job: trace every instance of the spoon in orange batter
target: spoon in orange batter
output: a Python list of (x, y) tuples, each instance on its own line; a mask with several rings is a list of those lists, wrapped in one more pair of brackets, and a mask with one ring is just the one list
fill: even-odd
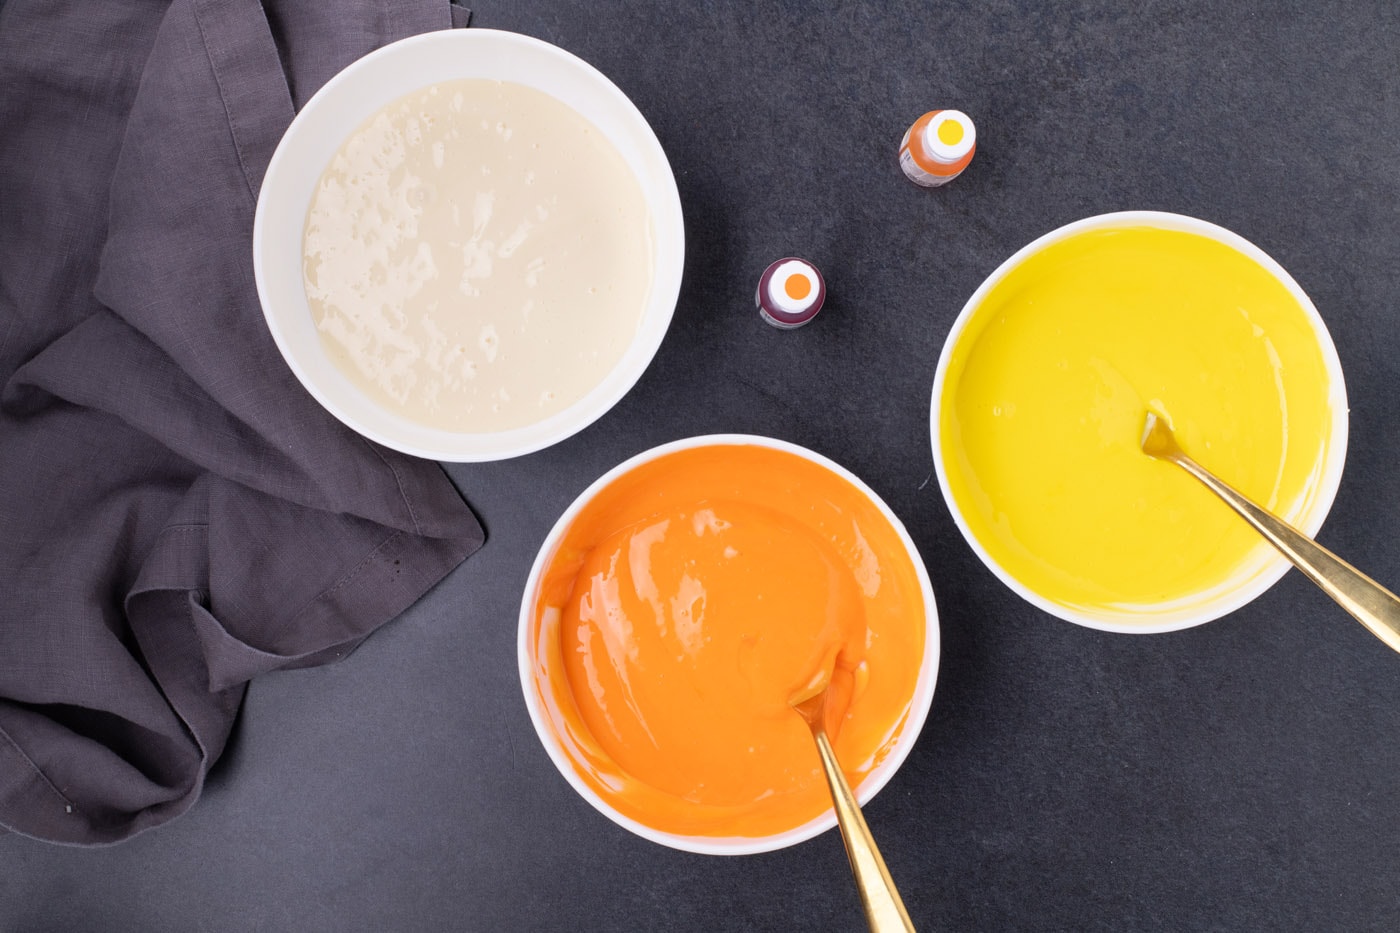
[(829, 699), (839, 708), (849, 702), (851, 673), (840, 665), (839, 647), (834, 645), (814, 680), (793, 694), (788, 701), (811, 729), (822, 763), (845, 846), (861, 897), (867, 921), (871, 930), (880, 933), (914, 930), (894, 883), (862, 814), (858, 803), (838, 763), (827, 732), (827, 715)]

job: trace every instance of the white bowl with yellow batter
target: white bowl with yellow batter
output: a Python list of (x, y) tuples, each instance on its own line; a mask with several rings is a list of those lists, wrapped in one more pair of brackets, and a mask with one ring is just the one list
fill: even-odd
[(1204, 221), (1163, 212), (1124, 212), (1088, 218), (1042, 236), (1002, 264), (969, 299), (946, 340), (934, 381), (931, 424), (937, 476), (955, 522), (980, 559), (1013, 591), (1052, 615), (1098, 629), (1138, 633), (1170, 631), (1210, 621), (1244, 605), (1277, 581), (1290, 565), (1238, 517), (1180, 469), (1142, 454), (1137, 444), (1147, 410), (1166, 416), (1188, 454), (1309, 535), (1318, 532), (1339, 486), (1347, 442), (1347, 404), (1340, 362), (1322, 319), (1305, 293), (1280, 265), (1243, 237)]
[(548, 43), (512, 33), (471, 29), (429, 33), (388, 45), (347, 67), (314, 95), (289, 127), (265, 173), (254, 225), (254, 269), (269, 329), (289, 366), (308, 391), (339, 420), (371, 439), (411, 454), (446, 461), (496, 460), (535, 451), (570, 436), (600, 417), (630, 389), (650, 362), (670, 324), (683, 271), (684, 233), (678, 193), (666, 156), (644, 117), (616, 86), (584, 61)]

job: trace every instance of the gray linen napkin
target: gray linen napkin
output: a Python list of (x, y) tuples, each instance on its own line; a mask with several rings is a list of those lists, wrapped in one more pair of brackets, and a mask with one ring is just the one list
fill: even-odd
[(262, 172), (296, 108), (341, 67), (371, 49), (401, 37), (465, 22), (465, 13), (440, 0), (318, 2), (241, 0), (81, 3), (71, 0), (9, 0), (0, 11), (0, 751), (0, 827), (70, 845), (114, 843), (186, 811), (224, 747), (249, 679), (261, 672), (336, 659), (410, 604), (483, 543), (483, 530), (438, 465), (379, 448), (338, 424), (305, 393), (283, 362), (262, 321), (251, 272), (251, 224)]

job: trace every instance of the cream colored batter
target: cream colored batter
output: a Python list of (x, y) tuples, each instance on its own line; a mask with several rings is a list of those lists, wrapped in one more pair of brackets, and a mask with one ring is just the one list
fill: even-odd
[(309, 209), (304, 236), (304, 287), (326, 351), (345, 374), (380, 403), (417, 422), (453, 431), (492, 432), (524, 426), (564, 409), (594, 388), (622, 356), (637, 330), (651, 287), (654, 245), (649, 212), (640, 184), (612, 144), (586, 118), (553, 97), (521, 84), (474, 79), (439, 83), (405, 96), (379, 111), (344, 142), (323, 175)]

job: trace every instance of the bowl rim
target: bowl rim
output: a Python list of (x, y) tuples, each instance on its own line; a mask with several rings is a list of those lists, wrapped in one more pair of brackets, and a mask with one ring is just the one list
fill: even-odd
[(940, 427), (942, 400), (953, 350), (988, 293), (1029, 256), (1054, 243), (1086, 231), (1145, 226), (1203, 235), (1234, 249), (1261, 265), (1287, 289), (1302, 309), (1316, 337), (1328, 376), (1331, 425), (1318, 494), (1299, 528), (1314, 538), (1329, 513), (1339, 488), (1348, 442), (1348, 407), (1343, 373), (1334, 343), (1319, 312), (1298, 283), (1278, 262), (1245, 237), (1211, 222), (1171, 212), (1134, 210), (1099, 214), (1062, 225), (1034, 239), (1001, 263), (979, 286), (963, 306), (943, 344), (933, 382), (930, 416), (930, 429), (935, 470), (942, 495), (960, 533), (984, 565), (1007, 587), (1027, 602), (1057, 618), (1102, 631), (1129, 634), (1157, 634), (1185, 629), (1218, 619), (1253, 601), (1281, 578), (1293, 564), (1275, 550), (1257, 570), (1243, 565), (1253, 575), (1200, 604), (1172, 605), (1157, 614), (1139, 615), (1131, 612), (1106, 610), (1099, 616), (1049, 600), (1023, 584), (997, 562), (974, 535), (951, 491), (947, 474)]
[(755, 837), (716, 837), (678, 834), (655, 829), (617, 811), (583, 782), (548, 722), (536, 691), (533, 668), (533, 609), (540, 578), (573, 520), (603, 489), (638, 467), (677, 451), (716, 446), (758, 446), (793, 454), (827, 469), (849, 482), (878, 509), (896, 532), (915, 571), (925, 605), (925, 648), (905, 724), (889, 753), (860, 784), (856, 795), (862, 807), (886, 786), (910, 754), (921, 733), (931, 707), (941, 656), (940, 626), (936, 603), (925, 563), (907, 529), (884, 500), (852, 472), (824, 456), (799, 445), (766, 436), (734, 433), (722, 433), (694, 436), (665, 443), (640, 452), (607, 471), (580, 493), (558, 518), (538, 550), (523, 591), (517, 636), (517, 661), (526, 707), (537, 735), (554, 765), (574, 790), (594, 808), (616, 824), (645, 839), (678, 850), (707, 855), (747, 855), (773, 851), (801, 843), (836, 826), (835, 812), (830, 809), (800, 826), (778, 833)]
[[(264, 319), (281, 356), (303, 388), (333, 417), (365, 438), (410, 455), (445, 462), (488, 462), (508, 459), (539, 451), (579, 433), (612, 409), (633, 388), (654, 359), (668, 331), (678, 302), (685, 264), (684, 218), (674, 171), (652, 127), (631, 99), (597, 68), (575, 54), (546, 41), (504, 30), (474, 28), (437, 30), (400, 39), (365, 54), (335, 74), (299, 110), (283, 134), (263, 174), (254, 211), (252, 247), (254, 279)], [(474, 47), (496, 47), (552, 58), (574, 73), (573, 80), (589, 82), (615, 106), (619, 121), (629, 124), (636, 133), (639, 160), (655, 164), (655, 191), (647, 198), (657, 249), (650, 292), (636, 332), (623, 357), (588, 393), (560, 412), (523, 426), (494, 432), (456, 432), (415, 423), (361, 393), (357, 401), (385, 417), (390, 426), (372, 424), (359, 413), (357, 404), (347, 405), (305, 364), (280, 316), (297, 311), (275, 310), (280, 304), (265, 270), (269, 202), (286, 195), (287, 177), (299, 158), (300, 141), (315, 115), (347, 92), (341, 90), (365, 71), (380, 72), (433, 46), (451, 47), (466, 54)], [(421, 86), (456, 77), (426, 78)], [(358, 119), (369, 117), (376, 108), (366, 106)], [(637, 355), (630, 370), (623, 365), (635, 350)], [(674, 252), (674, 262), (662, 261), (660, 254)]]

